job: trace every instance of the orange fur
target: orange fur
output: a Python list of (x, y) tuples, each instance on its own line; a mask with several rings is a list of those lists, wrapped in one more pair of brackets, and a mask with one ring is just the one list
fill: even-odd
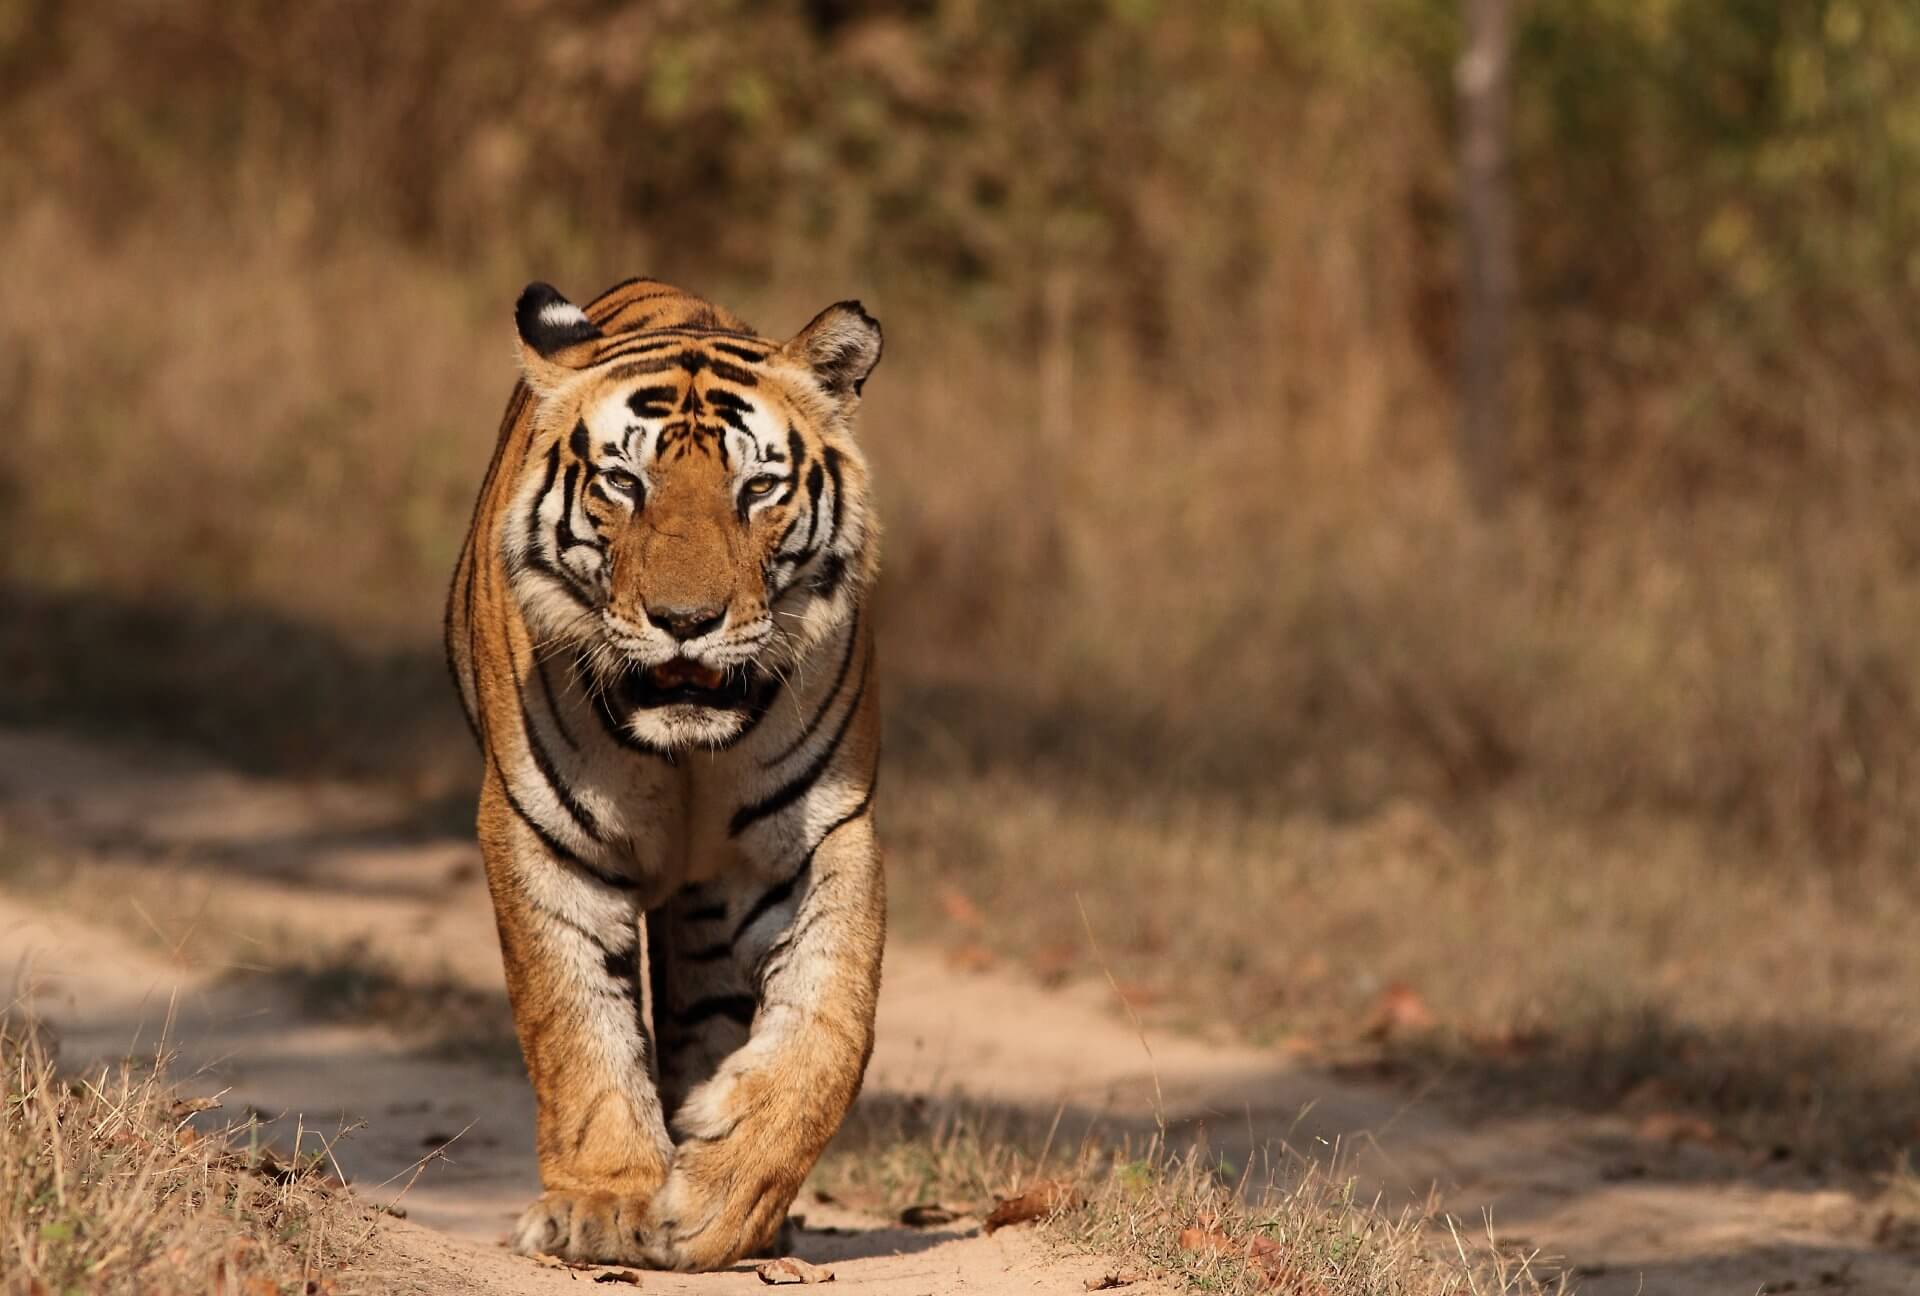
[(766, 1243), (857, 1091), (871, 1045), (884, 925), (884, 886), (871, 817), (879, 719), (865, 598), (879, 555), (864, 460), (850, 434), (861, 386), (879, 355), (879, 328), (853, 303), (831, 308), (784, 346), (757, 337), (734, 315), (670, 286), (642, 279), (616, 288), (580, 312), (540, 285), (521, 300), (521, 367), (455, 574), (446, 624), (450, 663), (486, 761), (478, 824), (516, 1025), (538, 1103), (536, 1144), (545, 1192), (515, 1232), (520, 1249), (689, 1269), (722, 1266)]

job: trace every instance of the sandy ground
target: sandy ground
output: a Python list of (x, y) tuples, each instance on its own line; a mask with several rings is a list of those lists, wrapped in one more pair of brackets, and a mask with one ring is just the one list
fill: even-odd
[[(395, 1291), (555, 1292), (583, 1277), (509, 1256), (497, 1245), (509, 1221), (536, 1191), (530, 1094), (517, 1067), (497, 1049), (427, 1050), (392, 1026), (332, 1020), (285, 978), (248, 970), (357, 948), (411, 976), (498, 997), (502, 984), (490, 910), (471, 841), (410, 829), (406, 805), (365, 788), (244, 778), (170, 753), (111, 751), (44, 733), (0, 731), (0, 855), (53, 851), (73, 869), (74, 886), (0, 894), (0, 962), (38, 985), (38, 1007), (59, 1026), (65, 1065), (150, 1051), (164, 1030), (195, 1089), (224, 1092), (228, 1115), (251, 1108), (276, 1120), (287, 1143), (298, 1127), (330, 1138), (341, 1172), (369, 1201), (400, 1201), (409, 1216), (381, 1230)], [(1153, 1131), (1157, 1110), (1176, 1139), (1200, 1139), (1238, 1165), (1332, 1158), (1388, 1203), (1438, 1199), (1466, 1231), (1540, 1257), (1542, 1271), (1571, 1270), (1577, 1290), (1598, 1295), (1829, 1290), (1887, 1296), (1920, 1291), (1920, 1262), (1872, 1244), (1873, 1212), (1849, 1191), (1738, 1161), (1716, 1148), (1645, 1140), (1625, 1118), (1464, 1115), (1390, 1087), (1352, 1082), (1246, 1045), (1133, 1028), (1100, 983), (1047, 992), (1009, 975), (954, 972), (936, 953), (895, 942), (888, 953), (877, 1044), (863, 1103), (956, 1093), (990, 1106), (1120, 1133)], [(1027, 1229), (984, 1235), (970, 1219), (943, 1230), (910, 1229), (803, 1198), (794, 1254), (833, 1265), (839, 1282), (891, 1293), (1076, 1292), (1110, 1264), (1052, 1252)], [(749, 1268), (713, 1276), (645, 1275), (648, 1291), (761, 1290)]]

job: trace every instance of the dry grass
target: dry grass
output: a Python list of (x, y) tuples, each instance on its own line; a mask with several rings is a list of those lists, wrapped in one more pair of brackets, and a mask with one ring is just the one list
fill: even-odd
[(819, 1196), (890, 1214), (932, 1203), (960, 1213), (962, 1219), (984, 1219), (997, 1203), (1039, 1183), (1069, 1183), (1079, 1195), (1042, 1221), (1053, 1242), (1070, 1251), (1097, 1258), (1115, 1278), (1157, 1276), (1192, 1291), (1228, 1293), (1282, 1292), (1294, 1296), (1437, 1296), (1538, 1293), (1550, 1289), (1527, 1260), (1503, 1254), (1450, 1221), (1411, 1211), (1394, 1214), (1352, 1195), (1352, 1187), (1326, 1166), (1289, 1165), (1263, 1183), (1209, 1160), (1202, 1149), (1171, 1152), (1155, 1138), (1138, 1147), (1043, 1120), (951, 1101), (917, 1099), (901, 1104), (859, 1106), (808, 1183)]
[[(1170, 795), (1118, 808), (1098, 792), (959, 773), (912, 780), (885, 821), (898, 880), (892, 891), (900, 931), (947, 946), (962, 964), (989, 958), (1045, 981), (1098, 974), (1081, 926), (1082, 905), (1127, 996), (1154, 1020), (1201, 1031), (1221, 1028), (1312, 1062), (1408, 1079), (1498, 1109), (1568, 1106), (1593, 1110), (1672, 1108), (1705, 1115), (1730, 1145), (1817, 1169), (1880, 1170), (1920, 1139), (1920, 1096), (1909, 1080), (1920, 1060), (1920, 1027), (1908, 990), (1920, 977), (1920, 954), (1911, 938), (1920, 910), (1910, 879), (1877, 867), (1838, 875), (1751, 868), (1738, 839), (1658, 818), (1624, 818), (1606, 830), (1569, 827), (1522, 803), (1485, 816), (1448, 818), (1409, 798), (1338, 820), (1307, 811), (1252, 815), (1204, 797)], [(1409, 987), (1432, 1013), (1431, 1029), (1380, 1033), (1379, 1005), (1393, 985)]]
[(344, 1272), (366, 1251), (374, 1229), (368, 1213), (325, 1186), (324, 1146), (312, 1142), (300, 1157), (283, 1159), (250, 1141), (247, 1127), (209, 1131), (180, 1100), (167, 1075), (164, 1056), (73, 1077), (59, 1075), (45, 1034), (16, 1012), (0, 1022), (0, 1064), (4, 1064), (4, 1118), (0, 1120), (0, 1270), (8, 1293), (222, 1293), (230, 1296), (372, 1290)]

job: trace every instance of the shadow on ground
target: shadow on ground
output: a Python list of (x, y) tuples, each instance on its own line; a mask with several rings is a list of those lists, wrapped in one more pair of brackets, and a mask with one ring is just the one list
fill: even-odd
[[(471, 786), (476, 760), (438, 642), (438, 609), (428, 609), (414, 633), (378, 643), (264, 609), (48, 591), (14, 584), (0, 588), (0, 720), (60, 727), (112, 740), (147, 738), (185, 745), (247, 772), (396, 778), (432, 789)], [(1075, 694), (1043, 693), (998, 680), (924, 680), (894, 669), (888, 676), (886, 763), (897, 775), (973, 774), (1015, 768), (1031, 779), (1118, 797), (1193, 793), (1271, 807), (1278, 791), (1277, 771), (1304, 751), (1302, 737), (1257, 708), (1188, 723), (1164, 706), (1084, 680)], [(1407, 781), (1484, 784), (1510, 773), (1512, 756), (1493, 742), (1476, 774), (1478, 757), (1452, 757), (1444, 775), (1418, 756), (1417, 744), (1396, 766)], [(1314, 731), (1404, 729), (1408, 718), (1318, 718)], [(1344, 804), (1312, 807), (1333, 815), (1363, 813), (1384, 794), (1376, 789)], [(1330, 686), (1315, 690), (1322, 711), (1347, 691)], [(428, 813), (424, 827), (446, 826)]]

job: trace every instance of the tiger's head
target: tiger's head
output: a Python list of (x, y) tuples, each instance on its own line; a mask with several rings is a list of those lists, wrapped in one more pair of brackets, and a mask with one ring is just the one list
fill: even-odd
[(846, 623), (876, 564), (877, 527), (868, 504), (868, 469), (850, 431), (864, 383), (881, 356), (882, 330), (856, 301), (831, 305), (784, 345), (758, 338), (734, 319), (664, 286), (654, 286), (699, 310), (666, 315), (667, 323), (606, 330), (547, 284), (527, 287), (516, 308), (519, 358), (532, 407), (533, 439), (503, 538), (514, 590), (540, 648), (570, 650), (603, 717), (625, 740), (658, 750), (725, 747), (748, 730), (794, 665)]

